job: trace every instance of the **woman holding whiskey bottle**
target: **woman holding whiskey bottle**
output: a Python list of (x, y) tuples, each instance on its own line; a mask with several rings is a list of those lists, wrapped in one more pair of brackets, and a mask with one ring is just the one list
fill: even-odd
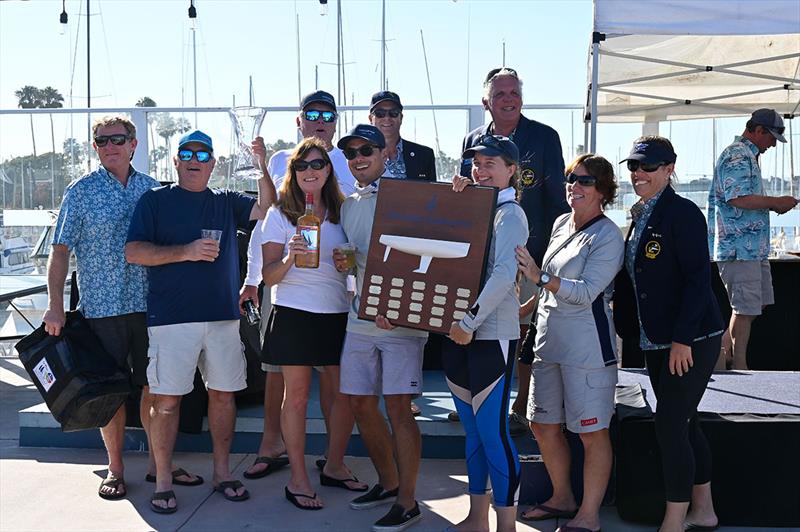
[[(269, 211), (262, 227), (263, 280), (271, 289), (272, 308), (268, 321), (263, 353), (266, 362), (281, 366), (285, 384), (285, 394), (281, 417), (281, 427), (290, 462), (291, 476), (285, 491), (286, 498), (300, 509), (317, 510), (324, 506), (309, 482), (304, 460), (306, 413), (313, 366), (323, 366), (333, 382), (339, 382), (339, 362), (345, 331), (349, 303), (346, 288), (346, 275), (336, 271), (332, 261), (333, 248), (347, 242), (340, 225), (340, 208), (343, 200), (328, 153), (323, 143), (315, 138), (307, 138), (296, 147), (288, 162), (287, 174), (279, 189), (279, 200)], [(336, 389), (337, 395), (333, 405), (329, 430), (330, 442), (327, 463), (319, 478), (322, 485), (339, 487), (353, 491), (366, 491), (367, 485), (359, 482), (344, 464), (343, 458), (354, 420), (347, 400)]]

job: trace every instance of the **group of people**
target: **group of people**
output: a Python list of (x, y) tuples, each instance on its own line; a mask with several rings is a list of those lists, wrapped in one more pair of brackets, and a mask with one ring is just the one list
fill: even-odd
[[(207, 188), (215, 162), (212, 138), (197, 130), (181, 138), (174, 160), (179, 182), (163, 187), (129, 165), (136, 144), (134, 124), (121, 116), (99, 120), (92, 129), (101, 167), (68, 186), (57, 223), (48, 270), (49, 305), (44, 320), (46, 331), (58, 335), (64, 323), (63, 292), (70, 251), (76, 253), (81, 310), (110, 354), (132, 369), (134, 382), (143, 386), (141, 415), (151, 457), (147, 480), (156, 482), (150, 508), (159, 513), (175, 513), (179, 504), (172, 485), (200, 485), (204, 480), (172, 463), (181, 395), (189, 392), (198, 367), (209, 393), (209, 424), (213, 446), (213, 487), (230, 501), (245, 501), (250, 493), (231, 473), (228, 460), (235, 416), (233, 393), (244, 388), (246, 368), (239, 336), (239, 316), (248, 299), (262, 306), (263, 359), (266, 377), (263, 437), (254, 463), (243, 473), (246, 479), (262, 478), (288, 465), (287, 500), (301, 510), (320, 510), (325, 505), (310, 480), (305, 461), (306, 412), (313, 372), (317, 370), (328, 439), (325, 455), (316, 461), (320, 485), (360, 492), (349, 505), (356, 510), (391, 504), (390, 510), (373, 525), (375, 531), (400, 531), (422, 518), (415, 494), (422, 444), (411, 401), (423, 391), (423, 356), (428, 332), (397, 326), (380, 314), (372, 322), (357, 318), (381, 177), (436, 181), (433, 150), (400, 137), (404, 108), (397, 94), (386, 90), (373, 95), (368, 119), (333, 144), (338, 114), (333, 96), (320, 90), (303, 97), (296, 121), (303, 139), (294, 149), (277, 152), (267, 161), (263, 138), (251, 145), (262, 170), (257, 200), (242, 194)], [(482, 101), (493, 120), (464, 137), (461, 174), (452, 178), (454, 194), (474, 184), (498, 188), (484, 285), (465, 317), (453, 323), (441, 346), (442, 364), (465, 434), (470, 512), (453, 530), (488, 530), (490, 504), (495, 504), (498, 530), (515, 530), (520, 465), (511, 435), (515, 424), (533, 430), (554, 488), (552, 498), (521, 513), (520, 520), (568, 519), (561, 532), (600, 530), (599, 512), (613, 457), (608, 429), (614, 409), (617, 359), (615, 333), (637, 342), (644, 353), (658, 404), (655, 423), (665, 477), (667, 508), (661, 528), (665, 532), (718, 525), (711, 498), (711, 456), (697, 419), (697, 408), (721, 349), (724, 326), (711, 286), (710, 259), (732, 262), (720, 267), (735, 312), (730, 329), (734, 347), (747, 339), (741, 324), (770, 302), (762, 259), (750, 242), (730, 244), (726, 238), (763, 237), (763, 219), (746, 223), (742, 216), (790, 210), (798, 201), (762, 196), (757, 156), (782, 138), (782, 120), (772, 109), (755, 111), (743, 135), (719, 159), (708, 226), (699, 208), (672, 189), (677, 156), (669, 140), (654, 135), (638, 138), (625, 162), (637, 196), (627, 238), (603, 212), (618, 190), (613, 166), (601, 156), (584, 153), (565, 167), (557, 131), (522, 115), (522, 82), (515, 70), (500, 67), (487, 73)], [(101, 432), (109, 455), (108, 473), (98, 493), (108, 500), (126, 496), (122, 448), (125, 421), (123, 408)], [(356, 478), (343, 459), (355, 423), (376, 472), (372, 487)], [(578, 434), (585, 450), (582, 501), (576, 501), (570, 482), (570, 454), (562, 427)], [(245, 283), (239, 287), (235, 231), (261, 219), (251, 234)], [(321, 248), (313, 251), (296, 227), (308, 204), (321, 223)], [(319, 268), (296, 268), (295, 257), (318, 251)], [(355, 279), (341, 247), (347, 242), (355, 247)], [(519, 372), (519, 393), (508, 414), (514, 366)], [(750, 270), (762, 273), (756, 302)], [(389, 423), (378, 406), (382, 397)]]

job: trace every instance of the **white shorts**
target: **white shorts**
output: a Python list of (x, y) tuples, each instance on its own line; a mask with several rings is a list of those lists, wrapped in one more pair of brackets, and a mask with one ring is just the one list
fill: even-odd
[(199, 368), (207, 389), (226, 392), (235, 392), (246, 388), (246, 362), (243, 345), (239, 333), (239, 320), (187, 323), (148, 327), (149, 341), (147, 375), (151, 393), (161, 395), (183, 396), (193, 389), (195, 369)]

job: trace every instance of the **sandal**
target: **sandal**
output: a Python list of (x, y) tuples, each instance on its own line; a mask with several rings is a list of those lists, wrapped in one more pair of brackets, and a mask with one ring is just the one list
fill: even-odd
[(315, 500), (317, 498), (317, 494), (315, 493), (311, 496), (303, 494), (291, 492), (286, 486), (285, 489), (285, 495), (286, 499), (299, 509), (306, 510), (320, 510), (324, 507), (320, 506), (305, 506), (301, 504), (298, 499), (303, 498), (311, 500)]
[[(520, 519), (524, 521), (540, 521), (558, 518), (566, 518), (570, 519), (575, 517), (577, 510), (567, 510), (559, 509), (542, 504), (539, 504), (532, 507), (520, 515)], [(544, 513), (535, 517), (526, 516), (525, 513), (533, 512), (537, 509), (546, 513)]]
[(257, 456), (251, 467), (260, 464), (266, 464), (267, 467), (255, 473), (250, 473), (246, 471), (243, 473), (243, 477), (247, 479), (259, 479), (267, 476), (283, 468), (289, 464), (289, 460), (287, 455), (284, 453), (278, 457), (262, 456)]
[(337, 479), (328, 475), (321, 471), (320, 476), (320, 483), (322, 486), (343, 488), (344, 489), (355, 492), (365, 492), (370, 488), (366, 484), (364, 487), (354, 488), (351, 487), (346, 483), (351, 482), (360, 483), (360, 482), (355, 475), (347, 479)]
[[(237, 502), (246, 500), (250, 498), (250, 493), (246, 490), (240, 495), (236, 495), (235, 492), (244, 486), (239, 480), (222, 481), (218, 485), (214, 486), (214, 491), (222, 493), (225, 498), (230, 501)], [(230, 488), (234, 493), (234, 495), (228, 495), (225, 491)]]
[[(151, 510), (157, 513), (166, 514), (176, 513), (177, 509), (177, 500), (173, 491), (168, 489), (167, 491), (158, 492), (154, 492), (151, 498), (150, 504)], [(168, 505), (169, 499), (176, 499), (176, 507), (164, 507), (156, 504), (154, 502), (164, 500)]]
[[(188, 486), (195, 486), (203, 484), (204, 478), (198, 475), (193, 475), (181, 468), (177, 468), (171, 473), (173, 485)], [(145, 477), (145, 482), (156, 483), (156, 475), (147, 473)], [(189, 481), (181, 480), (177, 478), (182, 476), (190, 477), (194, 476), (196, 480)]]
[[(105, 500), (117, 500), (127, 496), (127, 488), (123, 477), (117, 477), (111, 476), (102, 480), (98, 491), (98, 495)], [(111, 492), (104, 492), (104, 488), (111, 488)], [(119, 491), (121, 487), (123, 491)]]

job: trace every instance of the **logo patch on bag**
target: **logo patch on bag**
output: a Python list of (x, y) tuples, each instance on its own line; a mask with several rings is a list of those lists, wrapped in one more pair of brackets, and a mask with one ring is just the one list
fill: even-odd
[(43, 358), (34, 368), (34, 372), (45, 391), (48, 391), (56, 381), (55, 375), (49, 366), (46, 359)]
[(595, 417), (594, 418), (586, 419), (582, 419), (580, 422), (581, 426), (586, 427), (584, 426), (589, 426), (594, 425), (598, 423), (598, 419)]

